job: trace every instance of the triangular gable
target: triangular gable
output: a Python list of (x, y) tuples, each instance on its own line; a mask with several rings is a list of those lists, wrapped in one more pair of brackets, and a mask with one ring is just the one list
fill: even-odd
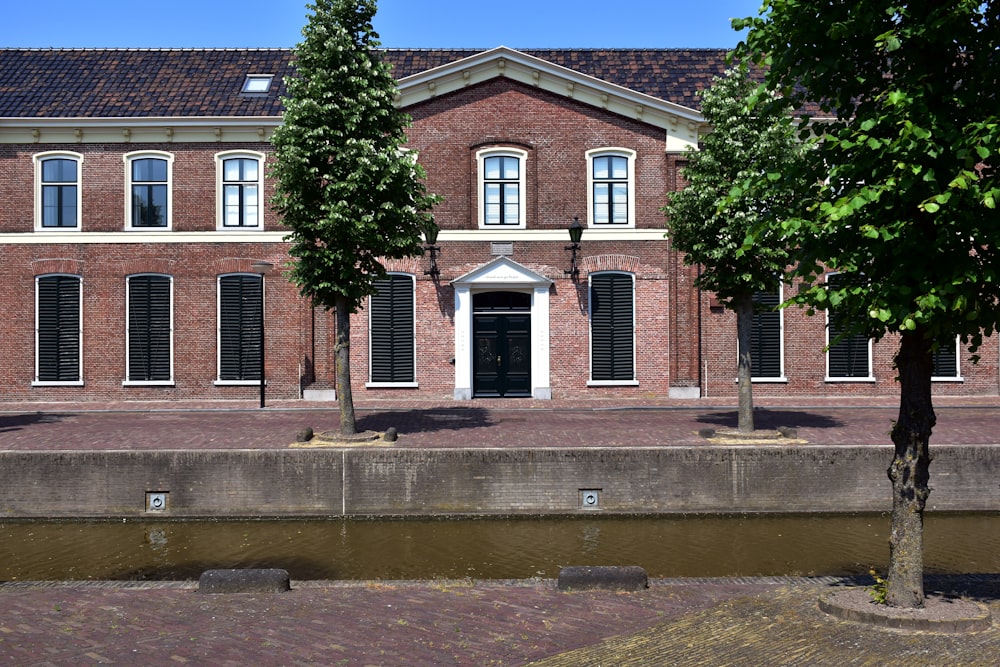
[(502, 285), (512, 287), (523, 287), (548, 286), (552, 284), (552, 280), (533, 271), (506, 256), (501, 256), (451, 281), (451, 285), (471, 287), (478, 285)]
[(404, 108), (476, 84), (503, 77), (564, 97), (663, 129), (666, 134), (666, 150), (681, 152), (690, 147), (697, 147), (699, 131), (706, 125), (702, 116), (698, 111), (583, 74), (507, 47), (501, 46), (487, 51), (400, 79), (398, 105)]

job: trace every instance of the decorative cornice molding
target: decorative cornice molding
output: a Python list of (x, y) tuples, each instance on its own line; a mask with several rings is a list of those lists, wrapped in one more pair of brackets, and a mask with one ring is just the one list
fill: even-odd
[(507, 78), (582, 103), (661, 128), (665, 131), (665, 150), (682, 152), (688, 146), (697, 147), (699, 133), (708, 126), (698, 111), (586, 75), (506, 47), (501, 46), (451, 63), (400, 79), (397, 105), (404, 108), (472, 85), (499, 78)]

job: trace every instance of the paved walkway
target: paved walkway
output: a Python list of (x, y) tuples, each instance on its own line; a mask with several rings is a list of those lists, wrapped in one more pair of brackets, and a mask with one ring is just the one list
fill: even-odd
[[(293, 582), (292, 592), (272, 595), (202, 595), (191, 582), (143, 583), (0, 583), (0, 664), (21, 665), (477, 665), (601, 666), (716, 665), (996, 665), (1000, 648), (1000, 576), (949, 578), (937, 587), (989, 605), (995, 621), (991, 630), (959, 636), (878, 629), (825, 616), (816, 605), (820, 593), (841, 582), (831, 579), (733, 579), (659, 580), (643, 593), (558, 592), (552, 580), (432, 582)], [(357, 402), (360, 429), (400, 429), (400, 447), (664, 446), (704, 444), (699, 428), (735, 426), (734, 407), (718, 402), (572, 402), (559, 400), (398, 403)], [(275, 401), (262, 411), (252, 403), (0, 404), (0, 450), (284, 448), (305, 425), (322, 431), (337, 429), (336, 405)], [(893, 400), (828, 402), (763, 403), (756, 413), (759, 428), (794, 427), (809, 444), (885, 446), (896, 411)], [(934, 444), (994, 444), (1000, 442), (1000, 398), (938, 401)]]
[[(405, 448), (493, 447), (666, 446), (708, 444), (698, 434), (699, 429), (736, 427), (736, 408), (710, 400), (642, 402), (616, 401), (539, 401), (516, 399), (456, 402), (356, 402), (358, 430), (382, 431), (393, 425), (401, 435), (395, 446)], [(262, 410), (251, 402), (203, 402), (46, 404), (0, 403), (0, 450), (215, 449), (285, 448), (293, 442), (297, 432), (308, 426), (318, 431), (339, 429), (339, 414), (336, 404), (275, 401)], [(755, 419), (758, 429), (797, 428), (798, 438), (811, 444), (890, 446), (889, 432), (899, 409), (891, 399), (858, 399), (836, 404), (800, 401), (790, 404), (758, 402)], [(1000, 397), (975, 399), (938, 399), (933, 444), (1000, 444)]]
[[(553, 581), (293, 583), (293, 591), (281, 594), (204, 595), (188, 584), (128, 586), (0, 584), (0, 663), (7, 665), (244, 665), (445, 666), (534, 665), (538, 667), (686, 666), (717, 667), (728, 665), (841, 667), (851, 665), (926, 667), (995, 666), (1000, 652), (1000, 628), (960, 635), (886, 630), (836, 619), (818, 610), (817, 598), (839, 582), (832, 580), (778, 579), (658, 580), (644, 593), (558, 592)], [(995, 620), (1000, 614), (1000, 577), (978, 582), (951, 581), (947, 589), (989, 605)]]

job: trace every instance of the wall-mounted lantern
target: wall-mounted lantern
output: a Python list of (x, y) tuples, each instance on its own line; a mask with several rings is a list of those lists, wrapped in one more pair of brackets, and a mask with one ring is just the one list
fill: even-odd
[(436, 224), (430, 223), (425, 229), (425, 248), (430, 256), (430, 268), (424, 272), (424, 275), (430, 275), (433, 280), (438, 280), (440, 273), (436, 259), (436, 254), (440, 251), (440, 247), (436, 246), (439, 229)]
[(577, 265), (577, 254), (580, 248), (580, 241), (582, 237), (583, 229), (579, 221), (578, 217), (574, 217), (573, 222), (568, 229), (569, 236), (572, 244), (563, 249), (571, 251), (571, 265), (570, 269), (564, 271), (564, 274), (571, 276), (572, 279), (576, 279), (579, 274), (579, 269)]

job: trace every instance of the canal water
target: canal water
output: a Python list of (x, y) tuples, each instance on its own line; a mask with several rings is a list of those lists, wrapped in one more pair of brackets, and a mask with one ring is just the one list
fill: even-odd
[[(0, 523), (0, 581), (49, 580), (192, 580), (209, 568), (276, 567), (286, 569), (294, 580), (324, 579), (361, 580), (557, 577), (561, 567), (572, 565), (640, 565), (653, 577), (696, 577), (784, 575), (803, 576), (864, 574), (872, 567), (883, 571), (888, 559), (889, 515), (764, 515), (468, 519), (217, 521)], [(925, 515), (925, 566), (927, 573), (1000, 573), (1000, 513)]]

